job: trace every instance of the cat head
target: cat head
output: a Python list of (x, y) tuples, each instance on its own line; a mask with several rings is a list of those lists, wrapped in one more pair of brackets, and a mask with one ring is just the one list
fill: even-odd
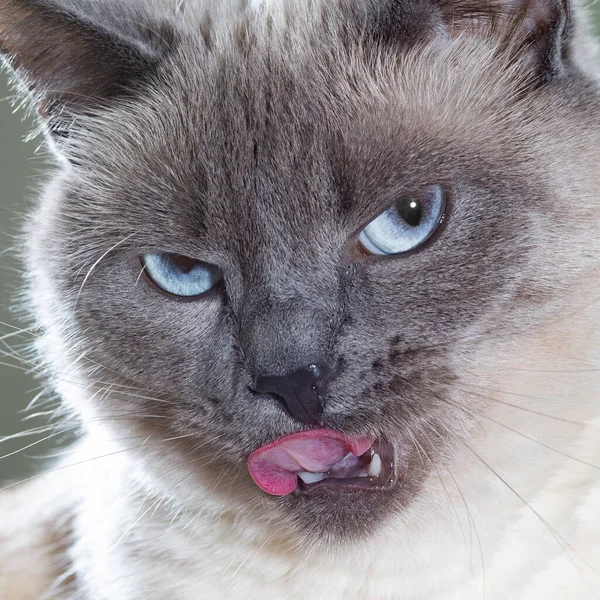
[[(578, 66), (569, 5), (552, 0), (533, 3), (390, 0), (225, 5), (219, 9), (189, 2), (177, 11), (159, 3), (0, 1), (0, 46), (39, 114), (61, 166), (29, 227), (32, 304), (47, 337), (41, 347), (58, 387), (92, 436), (109, 430), (145, 440), (133, 460), (176, 505), (245, 511), (261, 522), (289, 523), (290, 539), (346, 539), (365, 535), (427, 497), (427, 482), (441, 465), (456, 462), (487, 411), (483, 373), (506, 355), (508, 346), (538, 330), (566, 301), (566, 291), (591, 268), (594, 253), (582, 243), (594, 228), (595, 170), (599, 132), (597, 86)], [(346, 453), (352, 480), (298, 482), (298, 471), (339, 473)], [(381, 476), (372, 476), (374, 451), (383, 461)]]

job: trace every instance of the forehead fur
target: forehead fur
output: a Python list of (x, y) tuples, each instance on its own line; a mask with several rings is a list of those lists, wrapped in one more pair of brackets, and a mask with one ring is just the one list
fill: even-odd
[(299, 141), (310, 143), (340, 135), (344, 140), (380, 122), (382, 134), (403, 127), (406, 134), (419, 132), (421, 138), (485, 140), (498, 145), (504, 141), (516, 144), (515, 133), (526, 130), (527, 122), (543, 115), (547, 103), (535, 105), (525, 91), (531, 83), (530, 73), (501, 53), (493, 41), (475, 40), (466, 35), (451, 41), (422, 43), (401, 53), (389, 46), (364, 43), (358, 38), (350, 43), (331, 27), (290, 23), (282, 29), (269, 29), (262, 20), (245, 22), (224, 25), (208, 48), (197, 36), (186, 36), (139, 100), (121, 101), (117, 107), (77, 119), (64, 151), (77, 164), (99, 164), (107, 167), (96, 176), (111, 176), (102, 185), (115, 181), (111, 174), (129, 169), (127, 158), (178, 162), (182, 153), (191, 153), (190, 144), (205, 158), (219, 147), (240, 145), (260, 135), (280, 149)]

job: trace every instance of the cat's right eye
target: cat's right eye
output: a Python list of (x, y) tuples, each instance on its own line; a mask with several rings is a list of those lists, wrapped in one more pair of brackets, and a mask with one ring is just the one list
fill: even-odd
[(217, 286), (223, 279), (223, 275), (220, 269), (214, 265), (186, 256), (168, 253), (149, 253), (142, 256), (142, 261), (146, 275), (160, 289), (175, 296), (189, 298), (202, 296)]

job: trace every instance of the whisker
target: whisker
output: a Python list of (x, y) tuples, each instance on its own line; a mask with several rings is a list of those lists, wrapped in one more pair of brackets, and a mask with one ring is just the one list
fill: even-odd
[(135, 447), (123, 449), (87, 459), (70, 464), (43, 471), (34, 475), (6, 485), (0, 488), (0, 492), (19, 486), (41, 477), (73, 467), (82, 465), (92, 461), (117, 455), (126, 452), (139, 449), (137, 446)]
[[(176, 403), (154, 396), (145, 395), (128, 391), (131, 389), (143, 391), (150, 391), (134, 386), (113, 382), (106, 384), (101, 380), (92, 379), (86, 382), (85, 386), (94, 385), (108, 385), (111, 387), (119, 388), (119, 393), (130, 398), (148, 400), (159, 404), (176, 405)], [(0, 365), (7, 366), (25, 372), (33, 372), (39, 367), (36, 364), (23, 358), (7, 352), (4, 350), (0, 349), (0, 356), (6, 356), (11, 358), (15, 358), (20, 362), (29, 368), (24, 368), (20, 366), (0, 361)], [(68, 378), (63, 375), (58, 375), (57, 380), (74, 385), (84, 385), (79, 381), (74, 379)], [(31, 404), (34, 404), (39, 399), (39, 395), (35, 397)], [(81, 356), (77, 360), (90, 360), (85, 357)], [(102, 365), (101, 368), (106, 369)]]
[(137, 286), (147, 267), (146, 263), (144, 263), (136, 279), (135, 283), (133, 287)]
[[(532, 409), (511, 403), (483, 394), (465, 388), (461, 388), (452, 384), (447, 384), (448, 386), (463, 392), (513, 408), (529, 413), (556, 421), (574, 425), (587, 427), (590, 426), (595, 426), (591, 423), (581, 422), (563, 418), (540, 411)], [(513, 393), (489, 388), (490, 392), (493, 392), (505, 395), (510, 395), (527, 399), (544, 401), (551, 403), (552, 399), (543, 398), (535, 396), (529, 396), (522, 394)]]
[[(467, 415), (477, 420), (482, 418), (509, 430), (520, 436), (560, 455), (581, 464), (595, 469), (600, 470), (600, 466), (590, 463), (586, 461), (570, 455), (523, 433), (482, 413), (475, 413), (464, 406), (440, 395), (437, 392), (429, 391), (436, 399), (453, 407), (463, 412)], [(414, 384), (407, 379), (403, 378), (404, 383), (414, 388)]]
[[(461, 498), (467, 514), (470, 523), (474, 529), (479, 551), (482, 572), (483, 592), (483, 598), (486, 599), (487, 594), (486, 573), (485, 564), (482, 541), (476, 524), (470, 508), (460, 487), (450, 468), (444, 462), (444, 467), (453, 481), (456, 488)], [(437, 436), (444, 445), (448, 447), (449, 445), (447, 441), (436, 428), (429, 424), (428, 423), (428, 428)]]
[[(589, 568), (594, 570), (584, 558), (583, 558), (564, 540), (560, 536), (540, 514), (532, 507), (489, 465), (459, 436), (442, 424), (445, 430), (467, 448), (471, 452), (501, 480), (542, 522), (557, 541), (569, 559), (583, 578), (588, 586), (594, 593), (596, 598), (598, 598), (594, 590), (589, 583), (574, 561), (571, 555), (566, 551), (565, 546)], [(529, 437), (485, 415), (477, 415), (464, 407), (445, 398), (438, 394), (434, 394), (437, 399), (450, 405), (464, 412), (468, 415), (476, 419), (482, 417), (491, 421), (531, 440), (561, 455), (596, 469), (600, 469), (598, 466), (580, 460), (539, 442), (539, 441)], [(410, 381), (404, 379), (405, 383), (411, 385)]]
[(28, 404), (25, 409), (25, 412), (32, 410), (39, 400), (41, 398), (47, 393), (47, 389), (45, 386)]
[(593, 427), (594, 423), (584, 423), (580, 421), (573, 421), (570, 419), (564, 419), (561, 417), (557, 417), (544, 412), (516, 404), (512, 404), (503, 400), (498, 400), (498, 398), (491, 398), (477, 394), (481, 397), (506, 406), (510, 406), (511, 408), (515, 408), (534, 415), (562, 423), (567, 423), (570, 425), (576, 425), (579, 427)]
[(183, 435), (171, 437), (169, 438), (165, 438), (164, 441), (174, 441), (182, 439), (195, 437), (198, 435), (194, 433), (189, 433)]
[(11, 339), (16, 337), (22, 335), (23, 332), (21, 330), (17, 330), (10, 333), (4, 334), (0, 336), (0, 340), (1, 342), (5, 342), (5, 340)]
[(29, 368), (25, 368), (19, 365), (15, 365), (15, 364), (2, 361), (0, 361), (0, 366), (2, 366), (10, 368), (27, 373), (31, 371), (30, 370)]
[(568, 454), (529, 436), (520, 431), (490, 417), (485, 415), (481, 415), (487, 420), (492, 422), (516, 434), (549, 450), (553, 452), (578, 463), (595, 469), (600, 471), (600, 466), (591, 463)]
[[(253, 561), (275, 536), (279, 531), (275, 531), (265, 539), (261, 545), (257, 548), (252, 557)], [(235, 579), (237, 575), (246, 563), (250, 560), (249, 554), (238, 566), (234, 572), (232, 573), (230, 578), (231, 580)], [(227, 571), (234, 561), (238, 559), (239, 553), (232, 560), (228, 566), (223, 573), (223, 576), (225, 576)]]
[[(159, 504), (163, 501), (163, 497), (159, 496), (134, 522), (130, 525), (111, 547), (108, 551), (109, 555), (127, 535), (140, 521), (140, 520), (154, 508), (159, 506)], [(187, 474), (171, 487), (165, 494), (165, 496), (182, 483), (190, 477), (193, 474), (191, 472)]]
[[(79, 451), (77, 447), (70, 446), (63, 449), (58, 452), (50, 453), (46, 453), (39, 455), (24, 455), (25, 458), (33, 460), (39, 460), (44, 461), (56, 459), (65, 457), (73, 454)], [(126, 437), (117, 439), (109, 440), (109, 443), (117, 443), (127, 441), (131, 441), (140, 439), (145, 436), (128, 436)]]
[(450, 469), (446, 465), (446, 468), (456, 487), (460, 495), (468, 515), (468, 517), (473, 526), (479, 550), (482, 573), (483, 597), (486, 600), (487, 591), (486, 576), (486, 571), (484, 557), (483, 548), (479, 532), (470, 508), (462, 491)]
[(4, 327), (8, 327), (10, 329), (16, 330), (16, 333), (22, 333), (30, 335), (31, 336), (38, 337), (40, 337), (31, 330), (34, 329), (38, 329), (38, 327), (26, 328), (22, 328), (6, 322), (0, 320), (0, 325)]
[(31, 369), (35, 368), (38, 366), (31, 361), (27, 360), (12, 350), (9, 352), (5, 350), (0, 349), (0, 356), (4, 356), (6, 358), (13, 358), (17, 360), (24, 365), (27, 365)]
[(472, 572), (472, 556), (463, 526), (458, 513), (457, 509), (447, 488), (437, 465), (429, 456), (426, 451), (411, 430), (407, 428), (407, 431), (413, 443), (416, 447), (421, 449), (421, 451), (426, 458), (431, 466), (434, 468), (438, 475), (438, 479), (443, 488), (450, 505), (452, 509), (461, 532), (461, 534), (469, 560), (470, 565), (470, 569)]
[(595, 598), (600, 598), (595, 590), (583, 573), (569, 552), (567, 552), (567, 548), (589, 568), (595, 570), (565, 541), (531, 504), (526, 501), (515, 489), (472, 448), (463, 440), (459, 438), (459, 441), (484, 465), (533, 513), (552, 535), (564, 552), (567, 557), (587, 586), (592, 592)]
[(97, 259), (92, 265), (85, 276), (80, 287), (75, 300), (74, 307), (76, 307), (84, 287), (92, 273), (101, 262), (105, 258), (112, 252), (121, 245), (127, 241), (135, 235), (132, 233), (127, 236), (112, 246)]
[(595, 469), (600, 470), (600, 466), (588, 462), (561, 451), (524, 433), (497, 420), (482, 413), (480, 414), (476, 414), (463, 406), (446, 398), (436, 395), (438, 399), (451, 405), (461, 410), (475, 419), (482, 418), (508, 430), (555, 453), (581, 464)]
[(532, 373), (545, 374), (578, 374), (595, 373), (600, 371), (600, 368), (569, 369), (529, 369), (506, 367), (493, 367), (485, 368), (483, 369), (495, 372), (499, 372), (503, 371), (514, 372)]
[(38, 435), (43, 434), (48, 431), (56, 429), (61, 424), (53, 424), (32, 428), (27, 430), (16, 432), (16, 433), (0, 437), (0, 443), (11, 441), (34, 435)]

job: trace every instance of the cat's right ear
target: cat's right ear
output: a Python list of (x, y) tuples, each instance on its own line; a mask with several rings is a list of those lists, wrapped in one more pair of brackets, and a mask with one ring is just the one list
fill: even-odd
[(29, 92), (52, 134), (65, 137), (75, 116), (103, 107), (119, 97), (131, 94), (156, 67), (165, 48), (165, 35), (149, 35), (149, 27), (137, 38), (130, 29), (125, 32), (98, 22), (98, 13), (95, 19), (84, 13), (82, 3), (65, 0), (0, 0), (0, 54)]

